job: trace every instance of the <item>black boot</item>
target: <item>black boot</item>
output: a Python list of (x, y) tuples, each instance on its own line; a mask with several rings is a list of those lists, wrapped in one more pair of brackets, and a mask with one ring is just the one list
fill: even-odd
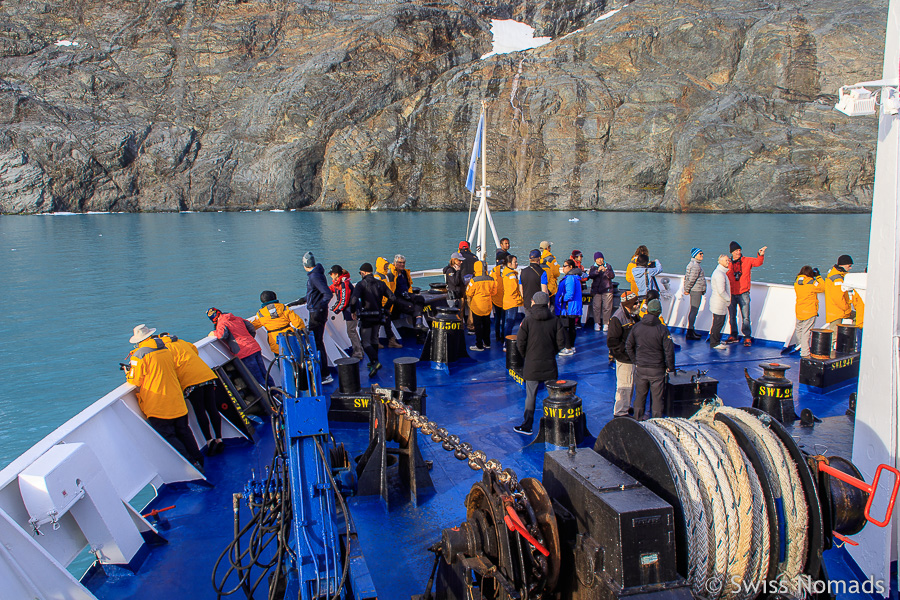
[(702, 336), (696, 333), (697, 332), (693, 329), (689, 329), (687, 332), (686, 337), (687, 340), (697, 341), (702, 339)]

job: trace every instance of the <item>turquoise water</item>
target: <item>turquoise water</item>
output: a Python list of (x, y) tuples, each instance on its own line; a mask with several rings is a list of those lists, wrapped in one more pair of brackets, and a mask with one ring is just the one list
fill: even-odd
[[(465, 231), (466, 213), (259, 213), (117, 214), (0, 217), (0, 279), (4, 288), (0, 298), (0, 467), (6, 464), (57, 426), (124, 381), (117, 364), (126, 358), (133, 327), (141, 322), (194, 341), (206, 335), (212, 326), (204, 314), (209, 306), (247, 316), (256, 311), (261, 290), (273, 289), (283, 301), (296, 299), (305, 293), (306, 275), (299, 263), (303, 253), (310, 249), (327, 268), (338, 262), (355, 276), (360, 263), (403, 252), (412, 270), (443, 266)], [(599, 249), (617, 270), (623, 268), (637, 246), (643, 242), (668, 272), (683, 272), (692, 246), (704, 247), (708, 274), (733, 238), (750, 254), (767, 244), (767, 262), (753, 273), (755, 280), (790, 283), (801, 266), (808, 263), (826, 271), (841, 253), (851, 254), (860, 270), (867, 262), (869, 215), (691, 215), (583, 212), (512, 212), (493, 215), (500, 236), (512, 238), (512, 250), (522, 260), (544, 238), (554, 243), (554, 252), (561, 262), (576, 247), (588, 258)]]

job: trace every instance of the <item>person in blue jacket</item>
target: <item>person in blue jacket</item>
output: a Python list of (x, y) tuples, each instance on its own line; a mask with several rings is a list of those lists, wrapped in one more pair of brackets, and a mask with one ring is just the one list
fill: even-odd
[(582, 314), (582, 282), (580, 276), (580, 271), (573, 259), (567, 259), (561, 269), (563, 276), (559, 281), (555, 301), (556, 314), (562, 321), (566, 334), (565, 347), (558, 353), (562, 356), (569, 356), (575, 353), (574, 345), (577, 321)]
[(646, 298), (648, 290), (656, 288), (656, 284), (654, 277), (663, 271), (661, 264), (658, 260), (650, 261), (648, 255), (642, 254), (637, 257), (635, 266), (631, 272), (638, 290), (637, 294), (640, 302)]
[(328, 316), (329, 303), (333, 296), (332, 292), (326, 280), (323, 266), (316, 262), (313, 252), (306, 252), (303, 256), (303, 266), (308, 274), (306, 304), (309, 314), (307, 325), (314, 335), (316, 347), (320, 360), (320, 370), (323, 384), (333, 383), (333, 379), (328, 370), (328, 361), (324, 343), (324, 331)]

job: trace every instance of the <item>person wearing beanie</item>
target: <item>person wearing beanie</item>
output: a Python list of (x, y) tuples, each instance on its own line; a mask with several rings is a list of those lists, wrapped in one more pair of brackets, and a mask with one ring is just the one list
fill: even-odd
[(373, 378), (381, 367), (378, 354), (379, 346), (378, 336), (379, 330), (384, 322), (385, 311), (389, 311), (395, 298), (392, 292), (384, 281), (375, 277), (371, 263), (365, 262), (359, 267), (359, 273), (362, 278), (353, 288), (349, 304), (352, 320), (359, 322), (359, 334), (363, 351), (369, 359), (367, 366), (369, 378)]
[(603, 253), (598, 251), (594, 253), (594, 263), (591, 267), (587, 276), (591, 283), (590, 292), (591, 298), (591, 310), (593, 317), (595, 331), (607, 331), (612, 314), (613, 304), (613, 280), (616, 276), (611, 264), (606, 263)]
[(516, 339), (517, 348), (524, 360), (522, 375), (525, 381), (526, 394), (525, 409), (522, 423), (513, 429), (517, 433), (528, 436), (532, 435), (533, 421), (536, 402), (536, 395), (540, 384), (558, 379), (559, 375), (556, 359), (556, 355), (565, 344), (565, 334), (560, 320), (550, 313), (549, 307), (550, 297), (546, 292), (538, 291), (532, 298), (532, 310), (521, 323)]
[(838, 326), (845, 319), (852, 318), (852, 307), (850, 301), (849, 293), (842, 290), (845, 274), (851, 270), (854, 260), (848, 255), (844, 254), (838, 257), (836, 264), (831, 268), (826, 277), (825, 286), (825, 319), (827, 323), (824, 328), (836, 332)]
[(280, 350), (277, 340), (278, 334), (291, 329), (304, 329), (305, 325), (302, 319), (286, 306), (278, 301), (275, 293), (271, 291), (265, 291), (260, 294), (261, 308), (251, 320), (266, 330), (270, 349), (276, 356), (280, 354)]
[(231, 313), (226, 313), (214, 308), (207, 310), (207, 315), (216, 327), (209, 335), (216, 338), (226, 344), (232, 353), (243, 362), (260, 386), (274, 385), (273, 380), (266, 375), (267, 369), (261, 353), (261, 348), (255, 339), (256, 325)]
[(626, 352), (634, 364), (634, 386), (635, 390), (634, 409), (634, 417), (639, 421), (644, 419), (646, 402), (649, 391), (652, 397), (651, 408), (651, 417), (656, 418), (663, 417), (666, 375), (675, 371), (674, 344), (668, 328), (659, 320), (662, 311), (659, 299), (652, 299), (647, 304), (647, 314), (634, 326), (626, 343)]
[(350, 308), (350, 300), (352, 296), (353, 286), (350, 280), (350, 274), (339, 265), (333, 265), (329, 272), (332, 283), (329, 287), (333, 294), (334, 302), (330, 308), (330, 312), (334, 314), (341, 314), (345, 323), (345, 329), (351, 344), (353, 358), (362, 359), (364, 355), (358, 330), (358, 322), (352, 319)]
[(741, 245), (733, 240), (730, 245), (731, 263), (728, 269), (728, 276), (731, 289), (732, 298), (729, 308), (730, 335), (726, 343), (734, 343), (738, 341), (737, 312), (739, 308), (742, 316), (741, 331), (744, 337), (744, 346), (751, 346), (752, 342), (751, 332), (750, 305), (751, 270), (763, 264), (767, 246), (760, 247), (756, 257), (743, 257)]
[(638, 301), (637, 295), (628, 291), (622, 294), (620, 305), (610, 319), (608, 328), (607, 343), (610, 359), (615, 361), (616, 375), (616, 388), (614, 410), (614, 417), (623, 417), (628, 415), (631, 409), (633, 390), (633, 363), (626, 350), (626, 344), (634, 325), (637, 321)]
[(333, 379), (328, 370), (328, 360), (324, 342), (324, 331), (327, 320), (328, 305), (333, 296), (325, 277), (323, 265), (317, 263), (312, 252), (306, 252), (303, 257), (303, 266), (308, 274), (306, 304), (308, 311), (308, 328), (313, 332), (316, 346), (320, 361), (320, 372), (323, 384), (333, 383)]
[[(470, 249), (470, 245), (466, 240), (459, 243), (458, 253), (462, 256), (461, 273), (462, 281), (464, 290), (475, 275), (475, 264), (479, 259)], [(468, 334), (475, 334), (473, 313), (468, 305), (468, 301), (463, 292), (462, 302), (460, 304), (460, 317), (465, 321)]]
[(702, 336), (696, 333), (695, 328), (695, 322), (698, 314), (702, 299), (707, 287), (706, 279), (701, 264), (704, 255), (702, 249), (696, 247), (691, 249), (691, 259), (687, 265), (683, 286), (685, 295), (690, 297), (690, 308), (688, 316), (688, 330), (685, 339), (694, 341), (701, 340)]
[(731, 291), (731, 284), (728, 275), (731, 260), (728, 255), (723, 254), (718, 257), (718, 263), (710, 279), (711, 292), (708, 305), (713, 316), (710, 330), (709, 343), (711, 348), (721, 350), (727, 347), (721, 343), (721, 331), (724, 326), (731, 302), (733, 298)]
[(529, 264), (522, 269), (520, 275), (524, 311), (526, 315), (530, 312), (534, 294), (541, 291), (548, 293), (548, 277), (547, 272), (541, 267), (541, 251), (537, 249), (532, 249), (529, 254)]

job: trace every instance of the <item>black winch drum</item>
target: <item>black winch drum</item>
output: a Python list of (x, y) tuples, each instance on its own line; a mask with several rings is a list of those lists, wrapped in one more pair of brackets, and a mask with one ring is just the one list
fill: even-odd
[(514, 333), (505, 337), (506, 359), (506, 366), (507, 370), (521, 370), (524, 365), (524, 359), (518, 350), (517, 341), (517, 337)]
[(444, 282), (434, 282), (429, 284), (430, 292), (435, 293), (447, 293), (447, 284)]
[(836, 352), (849, 354), (857, 351), (858, 341), (858, 328), (853, 325), (838, 325), (835, 347)]
[(356, 394), (361, 390), (359, 367), (358, 367), (360, 360), (356, 358), (349, 357), (337, 359), (334, 362), (337, 368), (338, 374), (339, 390), (341, 394)]
[(810, 353), (813, 358), (822, 359), (822, 360), (830, 358), (832, 345), (832, 331), (827, 329), (813, 329), (811, 333)]
[(400, 357), (393, 360), (394, 367), (395, 389), (399, 391), (404, 387), (413, 392), (417, 390), (416, 366), (420, 359), (413, 357)]
[(569, 380), (558, 380), (545, 383), (549, 396), (543, 400), (543, 411), (540, 423), (540, 430), (535, 442), (543, 442), (561, 446), (578, 445), (584, 440), (586, 433), (586, 420), (583, 410), (582, 401), (576, 394), (576, 382)]

